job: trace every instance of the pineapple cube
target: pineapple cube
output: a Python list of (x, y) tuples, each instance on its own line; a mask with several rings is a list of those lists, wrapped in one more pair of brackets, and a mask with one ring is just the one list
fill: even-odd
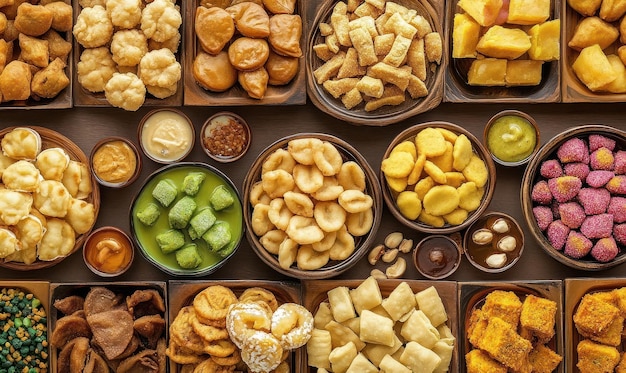
[(511, 24), (528, 25), (532, 25), (544, 22), (550, 17), (550, 0), (510, 0), (507, 22)]
[(612, 65), (599, 45), (595, 44), (582, 50), (572, 65), (572, 69), (580, 80), (592, 91), (597, 91), (610, 83), (616, 79)]
[(534, 60), (549, 61), (554, 60), (558, 60), (560, 56), (560, 19), (556, 19), (533, 26), (529, 31), (531, 46), (528, 52), (530, 58)]
[(626, 68), (622, 62), (619, 56), (612, 54), (606, 56), (613, 69), (614, 74), (616, 79), (611, 82), (607, 85), (601, 89), (613, 93), (626, 93)]
[(542, 77), (542, 67), (543, 61), (527, 60), (514, 60), (512, 61), (508, 61), (507, 65), (505, 81), (507, 86), (530, 86), (539, 85)]
[(473, 61), (468, 72), (468, 84), (475, 86), (504, 86), (506, 73), (507, 59), (502, 59), (487, 58), (483, 59), (478, 59)]
[(459, 0), (458, 5), (482, 26), (490, 26), (494, 24), (503, 5), (503, 0)]
[(476, 48), (479, 38), (481, 26), (471, 17), (465, 13), (456, 13), (454, 17), (453, 38), (453, 45), (452, 58), (475, 58), (477, 54)]
[(529, 50), (531, 46), (530, 38), (528, 34), (520, 29), (507, 28), (497, 25), (488, 29), (486, 33), (481, 37), (477, 45), (478, 52), (487, 56), (496, 58), (515, 59), (521, 56)]

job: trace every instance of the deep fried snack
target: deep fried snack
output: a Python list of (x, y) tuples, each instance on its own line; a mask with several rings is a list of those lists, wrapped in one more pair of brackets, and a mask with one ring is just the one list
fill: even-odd
[(48, 41), (28, 36), (25, 34), (20, 34), (18, 38), (21, 52), (20, 56), (23, 61), (38, 67), (46, 67), (49, 62), (49, 58)]
[(295, 77), (299, 69), (299, 58), (282, 56), (270, 50), (270, 54), (266, 62), (265, 67), (269, 76), (269, 81), (267, 82), (271, 85), (286, 85)]
[(133, 320), (131, 315), (125, 310), (111, 310), (87, 316), (87, 322), (92, 331), (94, 339), (101, 348), (108, 359), (113, 359), (117, 358), (123, 353), (133, 337)]
[(103, 92), (106, 84), (111, 78), (116, 71), (116, 64), (109, 49), (105, 47), (87, 48), (81, 53), (80, 60), (77, 64), (77, 74), (78, 80), (82, 87), (91, 92)]
[[(608, 328), (613, 321), (619, 314), (619, 309), (611, 304), (605, 302), (591, 294), (586, 294), (581, 300), (573, 317), (574, 324), (579, 332), (589, 335), (595, 335), (600, 334)], [(602, 315), (602, 317), (598, 317), (598, 315)]]
[(524, 328), (530, 330), (534, 335), (543, 340), (547, 341), (553, 337), (555, 332), (554, 329), (557, 306), (554, 301), (532, 295), (528, 295), (523, 302), (520, 317), (520, 325)]
[(299, 304), (291, 303), (285, 303), (279, 307), (273, 314), (271, 318), (271, 332), (280, 342), (283, 349), (290, 350), (298, 348), (304, 345), (310, 338), (313, 327), (313, 316), (308, 310)]
[(134, 29), (129, 30), (119, 30), (113, 35), (110, 48), (113, 60), (120, 66), (135, 66), (139, 64), (142, 59), (148, 52), (148, 44), (145, 36), (141, 31)]
[(52, 19), (51, 28), (60, 32), (68, 32), (72, 30), (73, 22), (73, 10), (71, 5), (63, 1), (55, 1), (44, 5), (46, 9), (50, 10), (53, 16)]
[(231, 16), (235, 23), (237, 30), (244, 36), (252, 38), (265, 38), (270, 36), (270, 19), (264, 8), (260, 5), (253, 2), (246, 1), (231, 6), (225, 9)]
[(182, 22), (182, 17), (174, 2), (167, 0), (154, 0), (144, 7), (141, 17), (141, 29), (148, 39), (153, 39), (158, 42), (163, 42), (173, 37), (175, 37)]
[(194, 330), (192, 324), (192, 318), (195, 313), (193, 306), (186, 306), (181, 309), (170, 326), (170, 338), (176, 341), (181, 346), (198, 354), (201, 354), (205, 352), (205, 347), (207, 344)]
[(113, 34), (113, 25), (107, 13), (106, 9), (103, 6), (97, 5), (90, 8), (84, 8), (80, 13), (73, 28), (73, 34), (77, 41), (85, 48), (94, 48), (103, 46), (109, 42)]
[(283, 349), (278, 340), (270, 333), (260, 331), (256, 331), (250, 335), (248, 339), (246, 340), (241, 352), (242, 359), (252, 371), (269, 372), (276, 368), (282, 360), (283, 353)]
[(269, 76), (267, 70), (262, 66), (256, 70), (248, 71), (238, 71), (238, 82), (251, 98), (257, 99), (261, 99), (265, 96), (267, 89), (269, 80)]
[(229, 310), (226, 317), (226, 329), (231, 339), (238, 348), (243, 348), (246, 341), (254, 332), (258, 331), (269, 332), (272, 325), (272, 311), (267, 304), (259, 302), (237, 302)]
[(204, 52), (198, 53), (193, 63), (193, 74), (195, 79), (199, 85), (208, 90), (216, 92), (222, 92), (227, 90), (233, 86), (237, 80), (237, 70), (233, 67), (229, 61), (228, 54), (225, 50), (214, 56)]
[(163, 48), (158, 50), (154, 50), (147, 53), (142, 57), (139, 63), (138, 75), (145, 85), (149, 86), (165, 88), (176, 84), (181, 79), (182, 71), (180, 63), (176, 60), (176, 56), (167, 48)]
[(53, 19), (53, 12), (49, 9), (42, 5), (33, 5), (27, 2), (24, 2), (18, 6), (14, 24), (15, 28), (21, 33), (31, 36), (40, 36), (50, 29)]
[(2, 94), (2, 101), (25, 100), (29, 98), (31, 93), (31, 83), (32, 75), (31, 70), (28, 64), (21, 61), (15, 60), (8, 63), (0, 75), (0, 91)]
[(236, 303), (238, 300), (234, 293), (228, 288), (218, 285), (211, 286), (198, 293), (194, 299), (193, 306), (197, 316), (201, 320), (216, 320), (225, 319), (230, 305)]
[(507, 322), (498, 317), (490, 317), (479, 344), (479, 347), (487, 352), (496, 360), (515, 371), (519, 371), (522, 366), (527, 361), (528, 355), (532, 349), (532, 344), (527, 340), (521, 337), (511, 325)]
[(270, 34), (268, 40), (274, 51), (282, 55), (294, 57), (302, 57), (302, 51), (300, 47), (300, 40), (302, 33), (302, 22), (299, 15), (285, 14), (278, 14), (271, 17), (269, 21)]
[(72, 47), (70, 42), (66, 41), (59, 33), (53, 30), (50, 30), (40, 37), (48, 42), (49, 57), (52, 61), (57, 58), (60, 58), (63, 62), (67, 62), (67, 58), (70, 52)]
[(57, 348), (63, 348), (68, 342), (77, 337), (82, 337), (91, 338), (92, 334), (91, 330), (85, 318), (74, 315), (67, 315), (57, 320), (55, 327), (50, 338), (51, 345)]
[(266, 289), (259, 287), (254, 287), (248, 288), (239, 296), (239, 302), (262, 302), (267, 304), (274, 313), (278, 307), (278, 302), (274, 294), (270, 291)]
[(122, 29), (130, 29), (135, 27), (140, 23), (141, 19), (143, 4), (142, 0), (106, 0), (106, 8), (113, 25)]
[(112, 105), (128, 111), (136, 111), (142, 106), (145, 100), (146, 90), (145, 84), (142, 81), (138, 76), (132, 73), (114, 73), (104, 87), (104, 90), (107, 101)]
[(61, 59), (57, 58), (48, 65), (48, 66), (34, 74), (31, 84), (32, 93), (40, 97), (49, 98), (53, 98), (69, 85), (70, 81), (65, 73), (64, 69), (66, 65)]
[(263, 0), (263, 4), (267, 10), (274, 14), (293, 14), (295, 9), (296, 1), (294, 0)]
[(513, 328), (516, 328), (519, 322), (522, 309), (522, 303), (519, 299), (516, 294), (510, 291), (496, 290), (489, 293), (485, 299), (485, 303), (482, 308), (483, 313), (486, 318), (498, 317), (504, 321), (509, 323)]
[(241, 37), (231, 43), (228, 49), (228, 55), (231, 65), (238, 70), (243, 71), (255, 70), (264, 65), (269, 57), (269, 47), (267, 43), (264, 39), (255, 39), (247, 37)]
[(235, 24), (230, 14), (226, 11), (218, 7), (205, 8), (201, 6), (196, 9), (195, 20), (194, 26), (196, 35), (203, 49), (207, 52), (213, 55), (218, 54), (230, 40), (233, 36), (235, 31)]
[(582, 340), (577, 346), (578, 361), (576, 365), (582, 372), (612, 372), (619, 362), (621, 356), (615, 347), (602, 345), (589, 340)]

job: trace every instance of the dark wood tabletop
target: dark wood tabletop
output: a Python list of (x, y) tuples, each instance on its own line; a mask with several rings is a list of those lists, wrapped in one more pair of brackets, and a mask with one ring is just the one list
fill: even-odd
[[(541, 131), (541, 142), (545, 143), (556, 134), (570, 127), (588, 124), (603, 124), (626, 129), (624, 115), (626, 104), (615, 103), (609, 104), (442, 104), (433, 110), (385, 127), (361, 127), (342, 122), (316, 109), (311, 103), (301, 106), (210, 107), (182, 107), (183, 111), (189, 116), (198, 132), (206, 119), (217, 111), (230, 110), (244, 117), (252, 127), (252, 143), (248, 152), (242, 159), (230, 164), (220, 164), (211, 160), (204, 154), (198, 140), (192, 152), (185, 160), (206, 162), (215, 166), (227, 174), (241, 191), (243, 179), (252, 162), (263, 149), (281, 137), (300, 132), (316, 132), (333, 134), (348, 142), (364, 155), (377, 174), (382, 157), (390, 141), (401, 131), (414, 124), (431, 121), (447, 121), (463, 126), (481, 139), (484, 125), (491, 116), (502, 110), (515, 109), (525, 111), (536, 119)], [(526, 231), (526, 243), (523, 256), (514, 267), (501, 274), (486, 274), (476, 269), (464, 258), (458, 272), (447, 279), (459, 281), (500, 281), (554, 279), (578, 277), (620, 277), (626, 273), (624, 264), (601, 272), (588, 272), (571, 269), (548, 256), (531, 237), (522, 215), (519, 194), (524, 167), (508, 168), (497, 166), (496, 189), (489, 210), (506, 212), (517, 219)], [(127, 112), (112, 108), (73, 108), (58, 110), (13, 110), (0, 112), (0, 128), (18, 125), (37, 125), (56, 130), (75, 142), (87, 155), (101, 138), (109, 136), (125, 136), (137, 144), (137, 125), (150, 108), (143, 108), (136, 112)], [(141, 175), (135, 183), (123, 189), (112, 189), (101, 187), (101, 207), (95, 227), (110, 225), (129, 231), (129, 205), (148, 175), (162, 166), (143, 156), (143, 167)], [(59, 264), (50, 268), (33, 271), (0, 270), (0, 279), (35, 279), (59, 282), (81, 282), (102, 280), (86, 268), (80, 249)], [(197, 279), (288, 279), (262, 263), (244, 238), (234, 257), (217, 272)], [(132, 268), (116, 280), (125, 281), (167, 280), (172, 278), (147, 262), (137, 251)], [(402, 226), (385, 207), (376, 242), (382, 243), (386, 235), (399, 230), (416, 243), (425, 235)], [(367, 277), (372, 267), (364, 258), (338, 278), (355, 279)], [(412, 265), (411, 257), (404, 253), (408, 265), (404, 279), (424, 279)]]

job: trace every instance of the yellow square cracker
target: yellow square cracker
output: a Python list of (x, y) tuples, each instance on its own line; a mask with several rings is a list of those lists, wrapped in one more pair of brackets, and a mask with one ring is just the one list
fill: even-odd
[(347, 14), (347, 6), (344, 2), (340, 1), (335, 4), (331, 17), (331, 21), (330, 23), (333, 29), (338, 41), (340, 45), (345, 46), (350, 46), (351, 42), (350, 38), (348, 34), (349, 30), (349, 25), (348, 27), (349, 20)]
[(407, 65), (412, 68), (412, 73), (421, 80), (425, 81), (427, 76), (426, 65), (426, 58), (424, 46), (424, 39), (414, 39), (411, 44), (407, 53)]
[(366, 75), (360, 79), (356, 85), (356, 88), (362, 93), (370, 97), (379, 98), (383, 96), (384, 90), (384, 85), (381, 79), (377, 79)]
[(619, 315), (619, 309), (613, 305), (605, 302), (593, 296), (593, 294), (586, 294), (581, 300), (573, 317), (574, 324), (579, 331), (588, 335), (599, 334), (606, 330), (617, 316)]
[(404, 19), (400, 13), (394, 13), (387, 21), (384, 26), (385, 32), (393, 32), (396, 36), (401, 35), (409, 39), (413, 39), (417, 32), (417, 29), (406, 21)]
[(324, 43), (320, 43), (313, 46), (313, 50), (318, 58), (319, 58), (324, 61), (327, 61), (331, 59), (335, 54), (329, 49), (328, 45)]
[(407, 22), (417, 29), (417, 38), (424, 38), (425, 36), (433, 31), (431, 26), (429, 22), (426, 18), (421, 15), (416, 15)]
[(480, 350), (474, 349), (465, 355), (465, 361), (467, 369), (467, 373), (507, 373), (507, 368), (491, 358), (490, 358), (488, 354)]
[(367, 30), (371, 37), (374, 38), (378, 36), (378, 32), (376, 28), (375, 21), (370, 15), (365, 17), (360, 17), (349, 22), (349, 29), (351, 30), (359, 28), (363, 28)]
[(392, 32), (387, 34), (379, 35), (374, 38), (374, 48), (376, 55), (380, 56), (383, 55), (387, 55), (391, 49), (395, 40), (395, 36)]
[(409, 83), (407, 87), (407, 91), (411, 97), (411, 98), (415, 99), (427, 96), (429, 92), (427, 87), (424, 82), (414, 75), (412, 73), (409, 78)]
[(411, 72), (404, 69), (392, 66), (387, 64), (383, 62), (379, 62), (374, 65), (370, 67), (368, 75), (381, 79), (385, 82), (390, 83), (398, 87), (402, 91), (406, 90), (408, 85)]

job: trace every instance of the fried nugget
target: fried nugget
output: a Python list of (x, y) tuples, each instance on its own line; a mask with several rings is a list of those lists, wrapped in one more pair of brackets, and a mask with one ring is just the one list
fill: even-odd
[(554, 371), (558, 366), (562, 360), (562, 356), (558, 354), (545, 345), (538, 345), (530, 352), (529, 356), (529, 360), (532, 368), (532, 372), (541, 373), (549, 373)]
[(602, 345), (589, 340), (583, 340), (577, 345), (578, 361), (576, 365), (580, 370), (581, 372), (592, 373), (597, 373), (612, 372), (619, 362), (620, 360), (620, 356), (619, 352), (615, 347)]
[(56, 96), (64, 89), (68, 86), (70, 82), (68, 76), (65, 74), (64, 69), (66, 65), (61, 59), (57, 58), (43, 69), (36, 72), (33, 76), (31, 84), (31, 89), (32, 93), (40, 97), (48, 98), (52, 98)]
[(482, 310), (487, 318), (498, 317), (507, 322), (513, 327), (516, 328), (518, 324), (522, 310), (522, 303), (519, 299), (516, 294), (510, 291), (496, 290), (488, 294), (485, 299), (485, 303)]
[(595, 297), (591, 294), (586, 294), (581, 300), (573, 317), (574, 323), (577, 329), (581, 334), (592, 335), (596, 335), (601, 333), (609, 327), (610, 325), (619, 314), (619, 310), (618, 308)]
[(554, 334), (555, 317), (557, 309), (556, 302), (543, 298), (532, 295), (528, 295), (522, 305), (520, 317), (520, 323), (522, 327), (530, 330), (534, 335), (543, 340), (549, 340)]
[(532, 348), (532, 344), (517, 333), (513, 326), (499, 317), (491, 317), (480, 341), (479, 347), (485, 351), (496, 360), (514, 371), (519, 371), (527, 362), (528, 356)]

